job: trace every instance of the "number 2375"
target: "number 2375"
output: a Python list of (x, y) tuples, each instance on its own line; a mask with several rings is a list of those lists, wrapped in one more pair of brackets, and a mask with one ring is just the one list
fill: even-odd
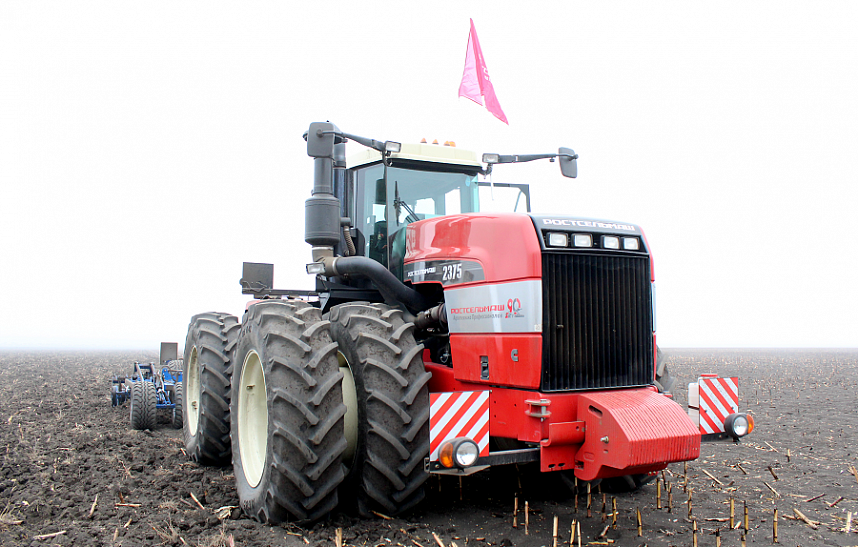
[(462, 263), (455, 263), (457, 264), (444, 265), (442, 268), (442, 281), (447, 281), (458, 280), (462, 278)]

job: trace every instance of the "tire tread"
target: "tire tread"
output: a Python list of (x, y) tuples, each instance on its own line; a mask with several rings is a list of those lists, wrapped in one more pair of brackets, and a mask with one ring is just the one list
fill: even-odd
[[(249, 487), (241, 469), (238, 423), (232, 424), (232, 432), (235, 474), (242, 508), (245, 513), (263, 522), (277, 524), (286, 521), (311, 523), (325, 517), (338, 504), (338, 488), (344, 477), (341, 457), (346, 448), (344, 433), (344, 418), (346, 410), (341, 391), (342, 374), (336, 359), (336, 345), (330, 337), (330, 323), (322, 318), (319, 310), (302, 301), (262, 301), (249, 307), (236, 346), (236, 362), (240, 365), (235, 372), (239, 377), (243, 356), (252, 351), (257, 351), (265, 373), (270, 434), (268, 440), (269, 465), (257, 487)], [(238, 397), (235, 393), (231, 404), (233, 415), (237, 412)], [(236, 377), (235, 391), (240, 383)]]
[(206, 312), (192, 316), (185, 345), (183, 380), (186, 388), (190, 362), (191, 348), (197, 347), (201, 393), (197, 435), (191, 435), (188, 426), (183, 427), (186, 449), (191, 459), (201, 464), (216, 465), (228, 465), (231, 459), (230, 428), (230, 398), (231, 378), (233, 369), (232, 358), (240, 325), (236, 317), (227, 313), (215, 312)]
[(423, 484), (428, 476), (421, 465), (429, 450), (429, 407), (428, 380), (432, 375), (424, 370), (422, 358), (423, 346), (413, 339), (414, 326), (404, 320), (400, 310), (380, 304), (350, 303), (336, 306), (330, 312), (331, 330), (351, 368), (358, 396), (358, 442), (346, 485), (359, 513), (370, 517), (373, 511), (380, 511), (389, 516), (395, 516), (414, 507), (424, 498)]

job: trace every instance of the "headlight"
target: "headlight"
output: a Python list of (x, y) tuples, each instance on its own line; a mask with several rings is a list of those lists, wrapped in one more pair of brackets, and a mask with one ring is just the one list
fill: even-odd
[(744, 413), (735, 413), (730, 415), (725, 419), (724, 428), (726, 433), (735, 439), (742, 437), (752, 432), (754, 428), (754, 421), (751, 415)]
[(306, 270), (308, 274), (313, 275), (322, 275), (325, 271), (325, 267), (324, 263), (318, 262), (314, 262), (306, 265)]
[(443, 466), (449, 468), (457, 467), (462, 468), (468, 467), (474, 465), (479, 458), (479, 447), (473, 440), (463, 437), (459, 437), (444, 442), (440, 448), (439, 453), (439, 463)]
[(566, 233), (558, 232), (550, 232), (548, 235), (548, 245), (554, 247), (568, 247), (568, 236)]
[(589, 234), (575, 234), (574, 236), (573, 243), (575, 247), (592, 247), (592, 236)]
[(608, 249), (619, 249), (619, 238), (612, 236), (602, 236), (602, 247)]
[(640, 249), (640, 242), (638, 238), (634, 237), (623, 237), (623, 246), (624, 250), (635, 250), (635, 251)]

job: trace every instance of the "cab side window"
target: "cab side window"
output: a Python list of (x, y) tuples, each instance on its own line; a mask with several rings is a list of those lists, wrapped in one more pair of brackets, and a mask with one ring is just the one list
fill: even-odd
[(386, 195), (386, 188), (384, 178), (384, 168), (380, 163), (355, 171), (354, 182), (356, 190), (356, 203), (355, 222), (358, 233), (357, 244), (358, 254), (371, 258), (385, 266), (388, 266), (388, 241)]

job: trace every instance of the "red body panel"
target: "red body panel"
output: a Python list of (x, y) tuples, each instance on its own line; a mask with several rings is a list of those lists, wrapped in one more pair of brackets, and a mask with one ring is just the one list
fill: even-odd
[(542, 273), (541, 250), (536, 230), (530, 217), (522, 214), (502, 213), (470, 213), (433, 218), (410, 224), (407, 229), (407, 248), (405, 263), (437, 259), (463, 259), (474, 260), (480, 263), (485, 273), (485, 282), (492, 283), (528, 278), (540, 278)]
[[(460, 381), (492, 384), (535, 389), (539, 388), (540, 382), (542, 351), (542, 336), (538, 334), (499, 334), (490, 335), (478, 334), (450, 334), (450, 344), (454, 367), (454, 377)], [(489, 380), (482, 380), (480, 356), (488, 356), (490, 369)], [(515, 350), (517, 361), (512, 358)]]
[[(429, 385), (430, 392), (492, 391), (489, 398), (489, 433), (491, 437), (516, 439), (540, 447), (540, 464), (542, 471), (573, 470), (583, 480), (657, 471), (671, 462), (693, 459), (699, 456), (700, 434), (679, 405), (656, 391), (655, 387), (573, 392), (540, 393), (542, 361), (542, 335), (538, 332), (508, 332), (470, 333), (454, 332), (449, 335), (454, 367), (426, 362), (426, 369), (433, 373)], [(473, 282), (445, 284), (445, 290), (488, 285), (542, 278), (542, 254), (537, 233), (529, 216), (513, 214), (462, 214), (429, 219), (408, 225), (405, 264), (436, 260), (467, 260), (479, 262), (485, 277)], [(489, 379), (483, 380), (481, 356), (488, 357)]]
[[(542, 274), (541, 249), (537, 232), (530, 217), (522, 214), (500, 213), (470, 213), (428, 219), (408, 225), (406, 263), (436, 260), (474, 260), (483, 268), (485, 279), (476, 282), (451, 285), (450, 288), (508, 282), (526, 279), (540, 279)], [(482, 383), (480, 356), (488, 356), (491, 370), (490, 379), (492, 384), (528, 388), (539, 388), (542, 352), (540, 334), (525, 334), (508, 333), (478, 334), (452, 334), (449, 341), (457, 380)], [(518, 362), (512, 360), (513, 349), (517, 352)]]

